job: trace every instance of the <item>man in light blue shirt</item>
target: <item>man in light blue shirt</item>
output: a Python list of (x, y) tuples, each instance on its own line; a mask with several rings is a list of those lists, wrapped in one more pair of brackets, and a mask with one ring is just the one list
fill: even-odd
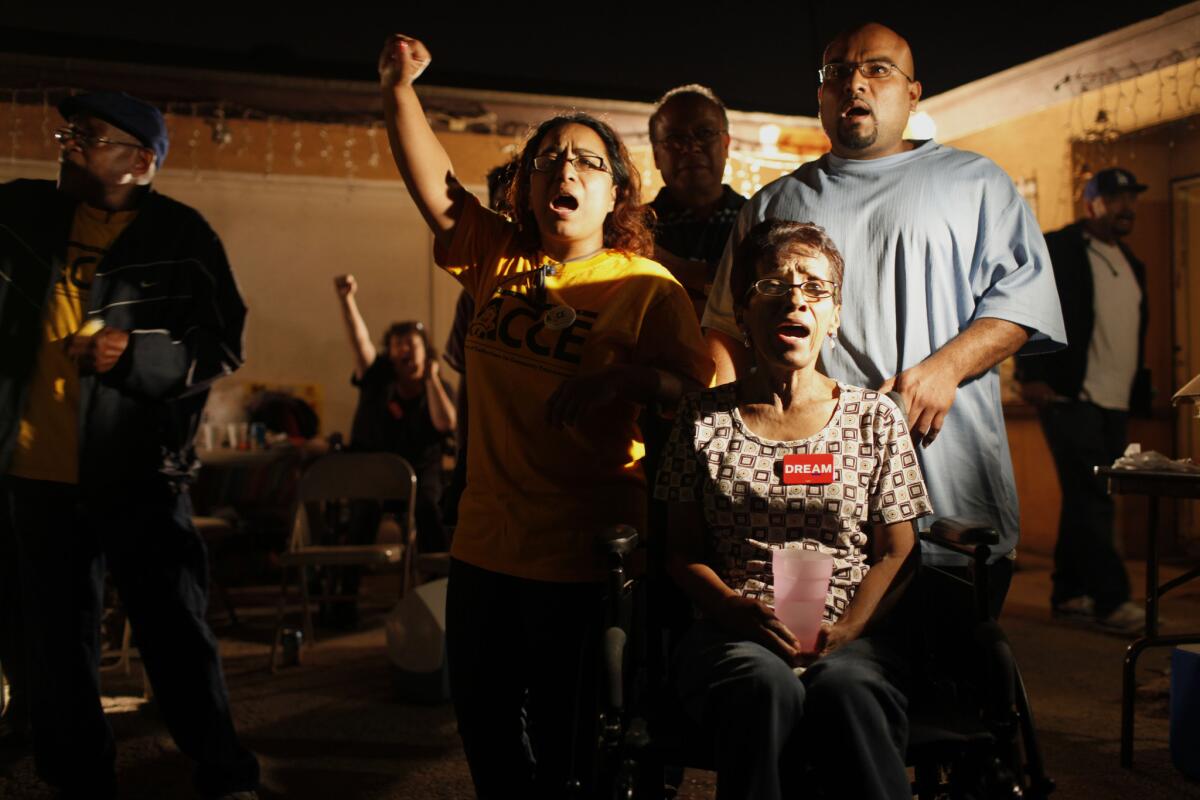
[[(1011, 560), (1018, 537), (1018, 505), (1002, 410), (997, 365), (1008, 356), (1058, 349), (1067, 341), (1052, 271), (1038, 223), (1006, 174), (989, 159), (933, 142), (904, 140), (903, 130), (921, 95), (908, 45), (898, 34), (879, 24), (868, 24), (838, 36), (825, 50), (819, 93), (821, 121), (832, 144), (832, 152), (763, 188), (744, 208), (731, 236), (703, 319), (721, 380), (731, 380), (747, 359), (728, 286), (732, 249), (750, 227), (768, 217), (814, 222), (825, 228), (846, 257), (841, 328), (823, 348), (823, 365), (829, 376), (852, 384), (898, 391), (907, 403), (914, 438), (923, 443), (922, 464), (936, 514), (986, 520), (1001, 532), (1001, 546), (992, 567), (993, 609), (998, 613), (1011, 576)], [(954, 563), (953, 557), (929, 552), (925, 560)]]

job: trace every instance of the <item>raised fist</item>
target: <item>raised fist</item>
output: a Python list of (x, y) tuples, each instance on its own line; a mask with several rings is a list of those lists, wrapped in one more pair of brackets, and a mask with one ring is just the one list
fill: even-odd
[(388, 88), (399, 86), (411, 86), (431, 62), (431, 54), (421, 41), (401, 34), (393, 34), (385, 43), (379, 58), (378, 65), (381, 86)]
[(339, 297), (344, 299), (351, 297), (357, 292), (357, 283), (355, 278), (351, 273), (334, 277), (335, 288)]

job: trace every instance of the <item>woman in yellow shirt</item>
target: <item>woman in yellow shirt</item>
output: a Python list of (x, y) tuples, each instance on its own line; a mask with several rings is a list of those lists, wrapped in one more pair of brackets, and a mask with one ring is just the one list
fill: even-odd
[(448, 156), (427, 121), (412, 84), (432, 60), (423, 43), (398, 34), (387, 41), (378, 63), (392, 152), (410, 193), (434, 235), (436, 260), (473, 296), (476, 310), (465, 345), (471, 394), (467, 485), (454, 538), (447, 610), (448, 664), (460, 731), (479, 797), (563, 796), (570, 779), (589, 785), (595, 721), (592, 703), (603, 567), (593, 542), (596, 532), (617, 522), (644, 528), (646, 496), (637, 414), (644, 405), (673, 409), (685, 390), (707, 384), (713, 369), (685, 292), (667, 270), (644, 256), (652, 252), (636, 170), (615, 131), (584, 113), (557, 117), (540, 124), (524, 147), (510, 191), (514, 222), (488, 211), (457, 182)]

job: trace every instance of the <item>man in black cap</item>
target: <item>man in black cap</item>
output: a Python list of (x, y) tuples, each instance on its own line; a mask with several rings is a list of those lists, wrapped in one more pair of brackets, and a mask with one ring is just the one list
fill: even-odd
[(16, 554), (35, 757), (39, 775), (68, 797), (111, 798), (116, 792), (114, 740), (101, 708), (97, 670), (104, 570), (107, 564), (126, 610), (165, 722), (180, 749), (197, 762), (196, 784), (204, 797), (254, 798), (259, 764), (236, 738), (215, 638), (206, 623), (207, 561), (204, 543), (193, 528), (187, 484), (197, 465), (192, 442), (211, 382), (241, 366), (245, 310), (219, 238), (195, 210), (153, 191), (150, 185), (168, 150), (167, 128), (157, 108), (123, 93), (102, 92), (69, 97), (58, 106), (68, 124), (53, 133), (61, 147), (59, 182), (18, 180), (0, 186), (0, 326), (0, 536)]
[(1036, 406), (1058, 473), (1063, 496), (1056, 549), (1052, 601), (1053, 615), (1119, 633), (1134, 633), (1144, 626), (1144, 612), (1131, 601), (1127, 572), (1113, 544), (1114, 502), (1092, 474), (1094, 465), (1109, 465), (1125, 450), (1128, 413), (1148, 414), (1150, 407), (1150, 380), (1144, 365), (1144, 341), (1148, 318), (1144, 266), (1121, 240), (1133, 230), (1137, 196), (1147, 188), (1128, 170), (1113, 168), (1097, 172), (1085, 185), (1086, 218), (1046, 236), (1069, 341), (1067, 348), (1051, 354), (1018, 359), (1017, 374), (1025, 400)]

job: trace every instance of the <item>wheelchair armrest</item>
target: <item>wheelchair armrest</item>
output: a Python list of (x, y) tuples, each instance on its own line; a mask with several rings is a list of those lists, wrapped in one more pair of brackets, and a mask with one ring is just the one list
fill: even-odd
[(596, 539), (597, 545), (605, 555), (613, 555), (623, 559), (636, 549), (639, 537), (638, 533), (633, 527), (626, 525), (616, 525), (605, 529), (599, 533)]
[(990, 555), (991, 549), (999, 544), (1000, 537), (995, 527), (977, 521), (948, 517), (935, 520), (930, 530), (921, 533), (922, 540), (943, 548), (974, 558), (982, 556), (985, 561)]

